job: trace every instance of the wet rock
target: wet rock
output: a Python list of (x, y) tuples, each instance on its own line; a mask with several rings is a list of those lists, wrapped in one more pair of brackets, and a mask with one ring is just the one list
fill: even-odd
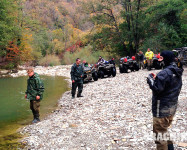
[(5, 75), (9, 73), (11, 71), (8, 70), (0, 69), (0, 75)]

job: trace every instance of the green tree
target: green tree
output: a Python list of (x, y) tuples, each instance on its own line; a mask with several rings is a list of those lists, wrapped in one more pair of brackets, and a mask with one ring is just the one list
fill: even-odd
[(90, 20), (94, 25), (93, 30), (92, 28), (91, 32), (88, 37), (90, 40), (90, 44), (93, 45), (93, 49), (96, 51), (98, 50), (102, 50), (110, 52), (116, 52), (124, 54), (126, 51), (126, 47), (125, 42), (122, 37), (122, 33), (119, 28), (119, 23), (121, 18), (119, 14), (120, 12), (121, 7), (118, 0), (92, 0), (93, 1), (86, 2), (82, 2), (82, 7), (85, 12), (86, 13), (90, 15)]
[(121, 0), (120, 2), (124, 9), (121, 12), (124, 19), (123, 23), (120, 24), (120, 27), (123, 32), (123, 37), (128, 44), (128, 55), (134, 55), (139, 48), (140, 42), (140, 41), (143, 37), (144, 33), (144, 20), (145, 16), (144, 12), (147, 5), (149, 5), (147, 0)]
[(150, 26), (147, 26), (146, 33), (145, 37), (146, 37), (143, 43), (142, 48), (148, 47), (152, 48), (156, 51), (160, 50), (171, 49), (178, 47), (185, 46), (186, 42), (187, 33), (185, 29), (183, 28), (186, 26), (186, 22), (183, 21), (184, 17), (182, 14), (183, 13), (186, 6), (186, 5), (183, 0), (160, 0), (156, 5), (152, 6), (149, 7), (146, 12), (146, 23)]
[(5, 55), (5, 49), (8, 44), (9, 41), (11, 41), (17, 37), (19, 33), (19, 30), (18, 25), (16, 21), (16, 17), (17, 9), (16, 5), (13, 0), (8, 0), (10, 1), (5, 0), (1, 0), (0, 3), (0, 52), (1, 50), (0, 54)]

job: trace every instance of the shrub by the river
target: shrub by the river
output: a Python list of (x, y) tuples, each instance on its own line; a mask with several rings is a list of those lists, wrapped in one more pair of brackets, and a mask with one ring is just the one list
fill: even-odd
[(10, 62), (5, 64), (1, 66), (0, 67), (1, 69), (5, 69), (9, 70), (13, 69), (17, 67), (17, 65), (12, 62)]
[(60, 61), (59, 57), (54, 55), (47, 55), (43, 58), (41, 58), (40, 62), (39, 60), (39, 65), (44, 66), (54, 66), (62, 64), (60, 62)]
[(110, 57), (109, 53), (101, 51), (92, 52), (92, 46), (89, 45), (85, 47), (81, 49), (80, 49), (73, 53), (69, 52), (66, 52), (62, 60), (62, 64), (70, 64), (75, 63), (76, 58), (80, 58), (82, 61), (85, 60), (89, 63), (91, 64), (95, 64), (98, 60), (99, 56), (101, 56), (106, 60), (110, 59)]

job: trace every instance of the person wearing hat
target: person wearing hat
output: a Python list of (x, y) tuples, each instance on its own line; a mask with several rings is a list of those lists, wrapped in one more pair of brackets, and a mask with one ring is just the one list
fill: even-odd
[(165, 68), (156, 75), (152, 73), (148, 75), (147, 82), (151, 90), (153, 91), (152, 99), (152, 103), (153, 125), (153, 131), (155, 138), (155, 142), (157, 146), (157, 150), (174, 150), (172, 139), (171, 139), (167, 130), (168, 128), (171, 124), (177, 108), (178, 101), (178, 97), (180, 93), (182, 85), (182, 77), (183, 69), (177, 67), (176, 63), (174, 62), (175, 60), (174, 54), (170, 51), (163, 51), (160, 56), (159, 61), (164, 61), (165, 67)]

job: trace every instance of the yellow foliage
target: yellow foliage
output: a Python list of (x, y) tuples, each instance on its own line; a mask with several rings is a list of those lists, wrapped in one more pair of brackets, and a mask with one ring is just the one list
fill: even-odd
[(54, 47), (53, 48), (53, 53), (58, 54), (59, 54), (64, 51), (64, 44), (60, 41), (58, 39), (54, 39), (52, 42)]
[(59, 11), (57, 6), (56, 8), (55, 6), (55, 10), (58, 11)]
[(23, 32), (21, 40), (21, 45), (19, 46), (21, 54), (20, 52), (20, 60), (23, 61), (28, 61), (33, 59), (32, 54), (33, 49), (32, 48), (31, 43), (33, 39), (32, 36), (33, 35), (26, 32)]
[(62, 38), (63, 36), (63, 32), (61, 28), (59, 29), (53, 30), (52, 33), (55, 38)]

